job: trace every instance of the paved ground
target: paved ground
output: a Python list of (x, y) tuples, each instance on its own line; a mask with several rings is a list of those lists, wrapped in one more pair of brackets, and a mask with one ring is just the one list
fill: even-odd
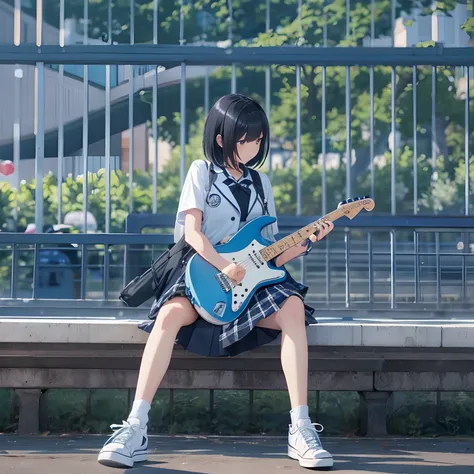
[[(227, 438), (196, 436), (164, 437), (151, 435), (149, 461), (137, 465), (131, 472), (138, 474), (234, 474), (302, 473), (311, 471), (302, 468), (295, 462), (285, 456), (285, 438)], [(357, 473), (416, 474), (472, 474), (474, 470), (474, 439), (461, 438), (457, 439), (369, 439), (323, 438), (324, 445), (334, 456), (336, 462), (332, 471), (341, 474)], [(103, 467), (96, 462), (97, 453), (107, 437), (95, 435), (78, 436), (74, 435), (27, 437), (11, 435), (0, 435), (0, 473), (28, 474), (32, 473), (63, 474), (117, 474), (126, 470)]]

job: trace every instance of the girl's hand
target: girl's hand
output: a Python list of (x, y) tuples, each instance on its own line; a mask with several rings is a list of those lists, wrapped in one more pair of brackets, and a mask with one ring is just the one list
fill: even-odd
[(334, 228), (334, 223), (330, 221), (326, 221), (322, 223), (321, 222), (319, 231), (317, 235), (313, 234), (309, 237), (313, 243), (319, 241), (320, 241), (326, 237)]
[[(306, 252), (308, 248), (307, 239), (304, 240), (304, 241), (297, 245), (289, 249), (284, 252), (277, 258), (275, 263), (278, 267), (283, 265), (288, 262), (300, 256)], [(334, 228), (334, 224), (330, 221), (326, 221), (320, 224), (320, 228), (317, 235), (313, 234), (309, 237), (312, 243), (320, 241), (328, 235)]]
[(227, 276), (236, 284), (237, 284), (241, 281), (242, 281), (245, 276), (246, 272), (245, 268), (243, 266), (233, 263), (231, 263), (223, 269), (222, 272), (223, 273)]
[[(309, 238), (313, 244), (322, 240), (334, 229), (334, 223), (330, 221), (326, 221), (320, 224), (320, 228), (317, 234), (311, 234)], [(298, 248), (300, 254), (305, 252), (308, 246), (307, 239), (295, 247)]]

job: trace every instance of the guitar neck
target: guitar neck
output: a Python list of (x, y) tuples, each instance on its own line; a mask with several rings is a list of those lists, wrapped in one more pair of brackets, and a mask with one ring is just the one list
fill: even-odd
[[(297, 245), (309, 237), (309, 236), (317, 231), (322, 223), (328, 221), (335, 221), (346, 214), (342, 209), (336, 209), (325, 216), (311, 223), (297, 231), (262, 249), (260, 252), (263, 258), (268, 261), (278, 256), (288, 249)], [(353, 205), (358, 205), (355, 201)]]

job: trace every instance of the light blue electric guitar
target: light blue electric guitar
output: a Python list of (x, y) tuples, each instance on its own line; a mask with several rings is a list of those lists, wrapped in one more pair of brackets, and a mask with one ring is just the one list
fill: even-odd
[(286, 277), (286, 269), (276, 267), (268, 262), (288, 249), (302, 242), (319, 229), (321, 223), (325, 221), (334, 221), (343, 216), (353, 219), (363, 208), (370, 212), (376, 204), (369, 196), (347, 200), (339, 204), (338, 208), (327, 215), (274, 243), (262, 238), (261, 231), (264, 227), (275, 222), (275, 218), (267, 215), (256, 218), (246, 224), (225, 244), (218, 245), (214, 248), (229, 261), (242, 265), (246, 270), (245, 278), (237, 285), (226, 275), (217, 269), (197, 254), (193, 255), (188, 263), (185, 275), (186, 291), (198, 313), (206, 320), (214, 324), (220, 325), (227, 324), (235, 320), (244, 310), (257, 289), (283, 281)]

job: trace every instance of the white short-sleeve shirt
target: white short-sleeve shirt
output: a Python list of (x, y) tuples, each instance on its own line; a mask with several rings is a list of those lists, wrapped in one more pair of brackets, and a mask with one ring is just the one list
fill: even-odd
[[(209, 172), (205, 160), (196, 160), (191, 164), (184, 183), (179, 202), (175, 225), (174, 238), (176, 243), (184, 234), (184, 219), (185, 211), (196, 208), (203, 212), (202, 232), (214, 246), (225, 238), (233, 236), (244, 223), (240, 223), (240, 208), (230, 189), (224, 182), (226, 177), (221, 168), (214, 166), (216, 174), (216, 179), (213, 185), (209, 190)], [(251, 191), (247, 222), (264, 214), (264, 207), (253, 185), (249, 186)], [(259, 172), (265, 196), (267, 200), (268, 211), (270, 215), (276, 217), (275, 205), (270, 180), (266, 174)], [(269, 240), (275, 241), (275, 236), (278, 232), (277, 222), (264, 228), (261, 235)], [(246, 177), (251, 180), (251, 174)]]

